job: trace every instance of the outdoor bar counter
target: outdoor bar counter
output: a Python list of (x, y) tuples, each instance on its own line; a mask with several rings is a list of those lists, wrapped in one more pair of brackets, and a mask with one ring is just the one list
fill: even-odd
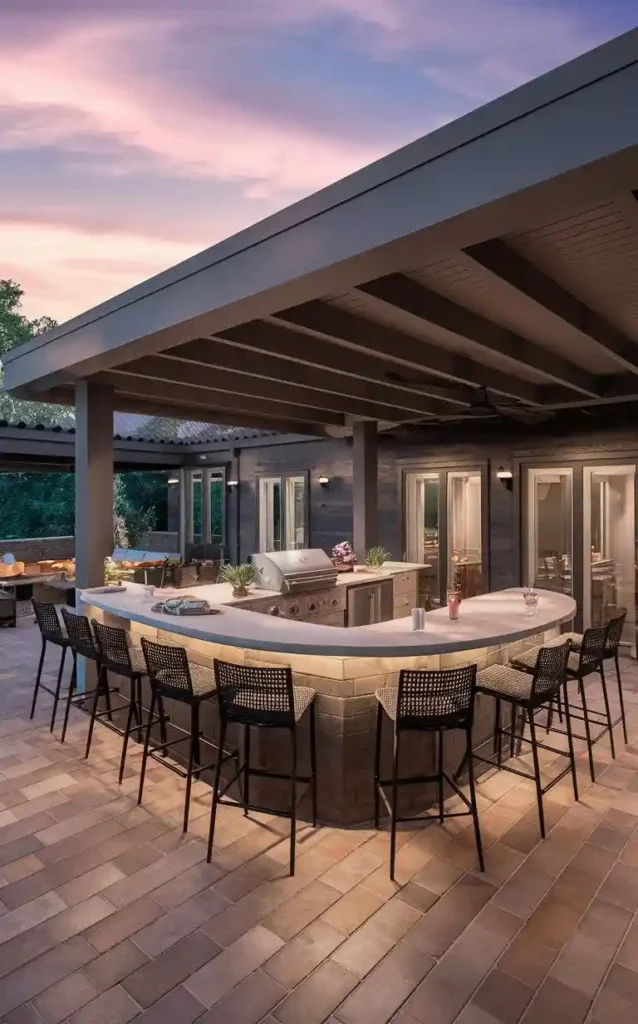
[[(78, 610), (103, 622), (128, 629), (135, 645), (142, 635), (186, 647), (191, 661), (212, 667), (214, 658), (248, 665), (269, 666), (290, 665), (296, 684), (312, 687), (316, 692), (319, 807), (320, 820), (334, 824), (357, 824), (371, 820), (373, 803), (373, 758), (376, 708), (375, 689), (397, 683), (400, 668), (447, 668), (475, 662), (480, 670), (492, 664), (508, 662), (513, 655), (556, 636), (562, 624), (575, 617), (576, 603), (570, 596), (541, 590), (535, 616), (525, 617), (522, 590), (515, 588), (463, 600), (458, 621), (450, 620), (446, 607), (426, 613), (424, 632), (413, 631), (411, 616), (374, 625), (345, 628), (293, 621), (242, 609), (226, 583), (197, 588), (197, 596), (206, 598), (221, 614), (206, 616), (177, 617), (151, 611), (159, 596), (150, 597), (141, 585), (129, 584), (122, 593), (103, 593), (87, 590), (78, 595)], [(260, 730), (253, 747), (262, 766), (280, 770), (289, 766), (289, 752), (274, 730)], [(431, 739), (415, 733), (402, 748), (402, 770), (422, 774), (431, 770), (434, 746)], [(493, 700), (479, 696), (475, 724), (475, 745), (487, 737), (493, 726)], [(422, 809), (431, 796), (417, 786), (405, 789), (406, 809)], [(463, 738), (451, 735), (446, 740), (446, 761), (453, 770), (460, 760)], [(213, 701), (203, 721), (204, 735), (214, 739), (217, 731), (217, 710)], [(273, 790), (279, 783), (264, 779), (263, 801), (278, 805), (285, 793)], [(303, 758), (308, 737), (302, 726), (300, 744)], [(390, 728), (386, 732), (389, 752)]]

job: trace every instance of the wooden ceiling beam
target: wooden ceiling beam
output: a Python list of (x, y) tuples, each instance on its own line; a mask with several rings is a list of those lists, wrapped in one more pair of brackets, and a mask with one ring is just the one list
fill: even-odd
[[(300, 388), (306, 388), (370, 402), (379, 403), (419, 415), (436, 415), (452, 411), (450, 400), (433, 401), (417, 391), (369, 380), (352, 372), (344, 373), (286, 358), (224, 340), (212, 339), (199, 339), (180, 346), (164, 354), (175, 360), (192, 362), (208, 368), (229, 371)], [(468, 388), (464, 403), (457, 402), (457, 408), (469, 405), (470, 390)], [(281, 334), (282, 328), (276, 328)]]
[(491, 389), (498, 393), (530, 405), (540, 405), (537, 385), (511, 375), (491, 368), (474, 360), (414, 336), (359, 315), (341, 309), (324, 301), (317, 300), (277, 312), (276, 319), (311, 331), (315, 331), (331, 340), (346, 344), (410, 370), (437, 376), (456, 383)]
[[(465, 249), (466, 254), (479, 265), (504, 281), (520, 293), (594, 341), (605, 353), (626, 370), (638, 375), (638, 345), (614, 326), (610, 321), (592, 309), (500, 239), (492, 239)], [(637, 206), (632, 195), (627, 200)]]
[[(237, 407), (249, 410), (253, 400), (263, 403), (263, 411), (267, 414), (266, 403), (275, 402), (278, 408), (289, 404), (295, 418), (300, 418), (303, 410), (310, 410), (313, 416), (320, 411), (360, 418), (397, 422), (422, 419), (426, 413), (354, 397), (347, 394), (337, 394), (294, 384), (285, 385), (285, 381), (221, 369), (163, 355), (145, 357), (125, 364), (113, 372), (138, 378), (142, 381), (165, 382), (193, 388), (193, 401), (202, 403), (208, 394), (223, 395)], [(316, 422), (343, 422), (338, 420), (321, 419)]]
[[(487, 352), (501, 356), (523, 368), (541, 374), (553, 383), (566, 386), (592, 398), (598, 394), (596, 377), (586, 371), (536, 344), (422, 285), (402, 274), (395, 273), (358, 286), (361, 291), (414, 316), (425, 323), (429, 323), (467, 340)], [(488, 375), (494, 371), (487, 370)]]
[[(180, 405), (185, 409), (208, 410), (206, 422), (217, 422), (220, 415), (230, 416), (230, 422), (243, 424), (242, 415), (261, 417), (272, 422), (305, 421), (323, 425), (347, 426), (345, 416), (334, 411), (314, 408), (304, 405), (290, 404), (283, 401), (265, 400), (247, 395), (236, 395), (208, 388), (196, 388), (188, 384), (153, 379), (117, 370), (99, 372), (93, 379), (111, 386), (121, 395), (134, 396), (158, 403), (166, 402)], [(195, 419), (199, 417), (189, 414), (188, 418)], [(167, 416), (176, 414), (166, 411)]]

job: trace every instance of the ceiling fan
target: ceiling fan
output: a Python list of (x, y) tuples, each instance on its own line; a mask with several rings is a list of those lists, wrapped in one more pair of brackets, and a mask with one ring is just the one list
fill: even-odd
[(390, 371), (384, 375), (388, 381), (408, 385), (433, 397), (438, 396), (444, 398), (448, 396), (457, 398), (461, 396), (469, 403), (465, 408), (459, 410), (459, 416), (472, 416), (477, 418), (496, 417), (505, 417), (523, 424), (532, 425), (550, 420), (554, 414), (551, 410), (507, 400), (486, 387), (473, 388), (461, 385), (458, 390), (434, 387), (426, 381), (408, 377), (398, 372)]

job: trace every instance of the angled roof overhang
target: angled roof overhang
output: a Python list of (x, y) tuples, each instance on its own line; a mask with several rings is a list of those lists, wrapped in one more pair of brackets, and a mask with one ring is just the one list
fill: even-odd
[(74, 382), (86, 376), (114, 387), (117, 409), (312, 435), (347, 433), (355, 420), (372, 419), (383, 425), (444, 421), (492, 413), (475, 399), (482, 388), (496, 407), (547, 414), (556, 409), (638, 399), (638, 98), (638, 30), (632, 31), (480, 109), (15, 350), (5, 362), (6, 384), (25, 397), (72, 402)]

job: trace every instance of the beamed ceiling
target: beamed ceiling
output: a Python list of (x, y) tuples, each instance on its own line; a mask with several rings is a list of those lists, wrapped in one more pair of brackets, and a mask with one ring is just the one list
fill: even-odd
[(139, 400), (163, 406), (183, 406), (208, 419), (212, 410), (238, 422), (308, 434), (339, 433), (361, 417), (386, 425), (494, 417), (533, 421), (550, 415), (553, 410), (638, 398), (638, 193), (630, 192), (603, 205), (526, 231), (490, 239), (422, 266), (414, 266), (363, 282), (344, 294), (326, 296), (229, 329), (209, 338), (199, 337), (159, 354), (139, 358), (97, 375), (97, 379), (114, 386), (122, 404), (135, 409)]
[(5, 380), (21, 396), (74, 403), (74, 383), (87, 377), (114, 389), (117, 410), (310, 435), (344, 435), (358, 419), (378, 421), (380, 428), (497, 418), (533, 423), (551, 419), (558, 410), (638, 400), (638, 123), (635, 112), (638, 89), (638, 33), (637, 29), (409, 145), (399, 151), (30, 342), (6, 357)]

